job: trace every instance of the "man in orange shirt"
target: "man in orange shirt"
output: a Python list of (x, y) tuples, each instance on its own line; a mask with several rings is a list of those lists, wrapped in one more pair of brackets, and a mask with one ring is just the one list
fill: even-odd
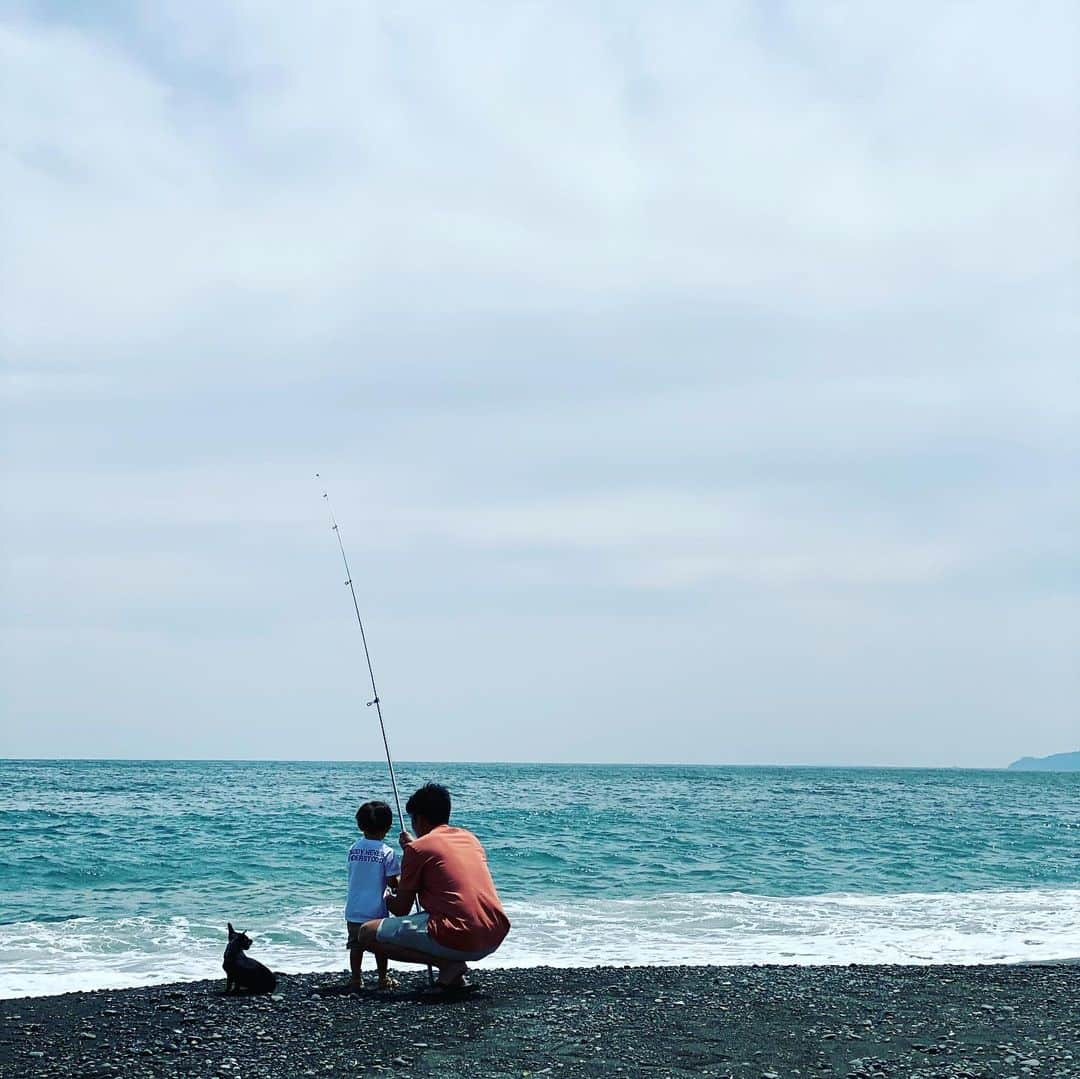
[[(416, 837), (406, 831), (398, 837), (404, 852), (397, 894), (386, 901), (391, 917), (365, 922), (359, 932), (361, 947), (393, 960), (438, 967), (438, 986), (443, 990), (466, 989), (467, 963), (486, 957), (496, 950), (511, 928), (489, 872), (485, 851), (472, 832), (450, 826), (451, 798), (447, 787), (431, 782), (415, 792), (405, 805)], [(410, 914), (418, 897), (422, 912)]]

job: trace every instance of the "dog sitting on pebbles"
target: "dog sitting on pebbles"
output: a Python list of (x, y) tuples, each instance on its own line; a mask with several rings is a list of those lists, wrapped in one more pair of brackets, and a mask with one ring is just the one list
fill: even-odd
[(243, 932), (238, 932), (228, 923), (228, 943), (225, 950), (222, 964), (227, 976), (226, 993), (238, 994), (242, 988), (254, 993), (272, 993), (276, 987), (276, 975), (265, 966), (245, 954), (252, 944), (252, 939)]

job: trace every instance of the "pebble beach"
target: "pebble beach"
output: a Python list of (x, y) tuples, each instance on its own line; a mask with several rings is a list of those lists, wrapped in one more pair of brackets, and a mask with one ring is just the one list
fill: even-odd
[(427, 976), (406, 969), (397, 991), (341, 994), (341, 974), (282, 975), (274, 996), (224, 996), (222, 980), (0, 1001), (0, 1073), (4, 1076), (160, 1076), (281, 1077), (359, 1074), (490, 1077), (634, 1075), (737, 1077), (741, 1079), (841, 1076), (851, 1079), (973, 1079), (1034, 1076), (1051, 1079), (1080, 1076), (1080, 965), (1073, 963), (1009, 966), (691, 967), (477, 970), (478, 989), (465, 999), (430, 1001), (420, 996)]

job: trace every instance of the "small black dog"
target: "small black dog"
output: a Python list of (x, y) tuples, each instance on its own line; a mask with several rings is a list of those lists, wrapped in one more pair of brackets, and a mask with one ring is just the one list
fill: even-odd
[(254, 993), (271, 993), (276, 987), (276, 976), (267, 967), (244, 954), (253, 942), (245, 933), (235, 931), (231, 923), (227, 923), (229, 937), (222, 964), (227, 976), (226, 993), (239, 993), (242, 988)]

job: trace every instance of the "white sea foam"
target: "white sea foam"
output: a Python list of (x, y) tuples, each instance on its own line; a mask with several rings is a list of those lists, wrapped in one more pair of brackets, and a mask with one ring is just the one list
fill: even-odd
[[(521, 902), (509, 908), (514, 930), (487, 967), (703, 964), (981, 964), (1064, 959), (1080, 956), (1080, 889), (961, 893), (870, 895), (841, 894), (779, 898), (741, 894), (664, 896), (646, 899)], [(224, 926), (182, 918), (161, 919), (133, 918), (109, 922), (84, 917), (60, 923), (25, 922), (0, 925), (0, 998), (221, 977)], [(346, 962), (340, 909), (336, 906), (295, 910), (277, 920), (245, 924), (255, 940), (252, 955), (281, 972), (344, 970)]]

